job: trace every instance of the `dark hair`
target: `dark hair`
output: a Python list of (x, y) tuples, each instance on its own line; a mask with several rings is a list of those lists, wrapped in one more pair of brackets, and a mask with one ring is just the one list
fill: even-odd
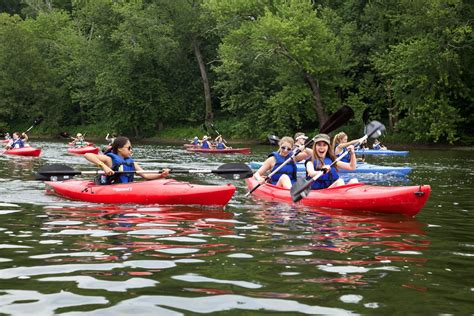
[(111, 151), (116, 154), (118, 153), (118, 149), (124, 147), (127, 142), (129, 142), (129, 138), (128, 138), (124, 136), (119, 136), (113, 141), (110, 151)]

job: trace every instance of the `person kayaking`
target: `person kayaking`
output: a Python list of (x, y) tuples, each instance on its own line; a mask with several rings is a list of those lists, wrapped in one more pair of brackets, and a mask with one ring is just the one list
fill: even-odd
[(124, 174), (115, 174), (115, 171), (137, 171), (138, 175), (147, 180), (152, 180), (164, 178), (169, 175), (170, 169), (163, 169), (161, 173), (155, 173), (151, 174), (139, 173), (143, 170), (132, 158), (132, 148), (130, 140), (126, 137), (120, 136), (115, 139), (109, 152), (105, 154), (98, 154), (88, 153), (84, 154), (84, 158), (91, 162), (100, 168), (105, 172), (105, 176), (101, 176), (99, 180), (99, 184), (105, 184), (128, 183), (134, 181), (134, 173)]
[(6, 146), (5, 148), (8, 149), (16, 149), (25, 147), (27, 140), (28, 142), (28, 137), (25, 132), (20, 135), (20, 133), (18, 132), (14, 132), (12, 135), (12, 137), (9, 142)]
[(205, 149), (209, 149), (213, 146), (212, 145), (208, 140), (209, 139), (208, 136), (203, 136), (201, 143), (201, 148)]
[(114, 133), (111, 134), (111, 136), (108, 132), (105, 138), (105, 139), (108, 143), (109, 146), (111, 146), (116, 138), (118, 136)]
[[(305, 162), (307, 177), (308, 179), (313, 177), (320, 171), (324, 169), (328, 171), (313, 182), (311, 188), (315, 190), (340, 186), (345, 184), (343, 179), (338, 176), (338, 168), (352, 171), (356, 169), (356, 158), (353, 145), (346, 146), (349, 152), (350, 158), (350, 163), (346, 162), (338, 161), (334, 167), (330, 167), (331, 163), (336, 159), (334, 152), (330, 143), (330, 137), (326, 134), (318, 134), (315, 138), (313, 148), (313, 156)], [(358, 179), (353, 178), (347, 183), (357, 183)]]
[[(347, 151), (347, 147), (354, 144), (358, 143), (362, 145), (366, 142), (366, 140), (361, 138), (350, 141), (348, 141), (348, 137), (346, 133), (342, 132), (340, 132), (333, 137), (332, 146), (333, 149), (334, 147), (334, 152), (337, 158), (343, 154)], [(342, 160), (340, 161), (349, 163), (351, 158), (351, 156), (350, 155), (346, 155), (342, 158)]]
[(312, 149), (308, 148), (305, 148), (305, 143), (308, 138), (305, 134), (306, 133), (298, 132), (294, 135), (295, 144), (293, 148), (294, 151), (298, 148), (299, 148), (301, 152), (297, 155), (295, 160), (298, 161), (306, 160), (312, 156)]
[(373, 149), (376, 150), (387, 150), (387, 147), (382, 144), (378, 139), (376, 139), (374, 140)]
[(200, 145), (200, 141), (198, 137), (196, 136), (195, 136), (190, 143), (192, 144), (190, 145), (198, 146)]
[(233, 147), (230, 147), (226, 146), (221, 135), (218, 135), (215, 139), (215, 148), (218, 149), (225, 149), (229, 148), (229, 149)]
[(9, 141), (10, 139), (11, 141), (11, 137), (9, 133), (7, 131), (4, 135), (4, 139)]
[(73, 138), (72, 143), (73, 146), (76, 147), (84, 147), (88, 145), (88, 143), (86, 142), (82, 133), (77, 133), (75, 138)]
[[(279, 142), (279, 150), (271, 153), (259, 169), (255, 172), (253, 177), (260, 183), (263, 183), (267, 180), (264, 174), (268, 171), (272, 172), (278, 168), (291, 155), (294, 144), (294, 141), (292, 137), (284, 136)], [(274, 185), (290, 189), (296, 180), (297, 174), (297, 168), (294, 160), (293, 159), (285, 165), (276, 173), (270, 178), (270, 182)]]

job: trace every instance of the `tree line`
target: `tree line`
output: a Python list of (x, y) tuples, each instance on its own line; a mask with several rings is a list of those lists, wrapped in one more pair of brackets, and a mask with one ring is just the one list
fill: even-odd
[[(144, 137), (153, 136), (168, 127), (210, 124), (217, 120), (228, 136), (259, 138), (271, 133), (282, 135), (321, 126), (328, 116), (343, 105), (352, 106), (358, 118), (368, 108), (372, 119), (384, 121), (390, 133), (402, 133), (414, 141), (435, 142), (473, 141), (473, 86), (474, 78), (473, 29), (474, 3), (464, 0), (225, 0), (5, 0), (0, 2), (0, 130), (6, 130), (40, 115), (45, 117), (43, 125), (52, 132), (67, 126), (98, 125), (123, 134)], [(364, 124), (354, 119), (353, 125)]]

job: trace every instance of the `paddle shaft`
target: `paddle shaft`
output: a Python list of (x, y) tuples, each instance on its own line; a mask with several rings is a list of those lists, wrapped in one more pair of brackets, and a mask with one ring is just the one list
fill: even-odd
[(219, 132), (214, 126), (215, 125), (211, 124), (212, 129), (218, 134), (219, 137), (220, 135), (224, 144), (227, 144), (227, 142), (222, 136)]
[[(181, 170), (177, 169), (175, 170), (171, 169), (169, 173), (193, 174), (198, 173), (209, 173), (224, 174), (241, 173), (246, 172), (246, 170), (240, 169), (235, 169), (215, 170), (205, 169), (185, 170)], [(102, 170), (84, 171), (73, 171), (75, 170), (67, 171), (63, 171), (57, 170), (59, 171), (54, 171), (40, 172), (40, 174), (49, 175), (53, 176), (56, 175), (103, 175), (106, 173)], [(145, 170), (139, 171), (135, 170), (133, 171), (114, 171), (114, 174), (136, 174), (138, 173), (143, 174), (147, 174), (162, 173), (164, 170)]]

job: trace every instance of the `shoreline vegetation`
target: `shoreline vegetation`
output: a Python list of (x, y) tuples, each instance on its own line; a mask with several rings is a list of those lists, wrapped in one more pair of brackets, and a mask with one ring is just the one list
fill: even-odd
[(330, 116), (345, 105), (354, 109), (354, 118), (343, 129), (351, 139), (359, 137), (366, 122), (377, 120), (385, 125), (387, 133), (381, 140), (389, 146), (406, 143), (427, 144), (435, 143), (474, 144), (474, 81), (473, 26), (474, 2), (458, 0), (448, 2), (435, 0), (401, 1), (272, 1), (237, 0), (116, 1), (108, 0), (84, 1), (40, 1), (24, 0), (0, 7), (0, 132), (16, 130), (25, 131), (38, 116), (44, 117), (44, 122), (33, 133), (48, 135), (66, 129), (70, 136), (80, 131), (91, 136), (115, 132), (136, 139), (178, 139), (213, 134), (212, 123), (226, 139), (264, 140), (270, 134), (281, 136), (301, 131), (310, 134), (325, 124)]

